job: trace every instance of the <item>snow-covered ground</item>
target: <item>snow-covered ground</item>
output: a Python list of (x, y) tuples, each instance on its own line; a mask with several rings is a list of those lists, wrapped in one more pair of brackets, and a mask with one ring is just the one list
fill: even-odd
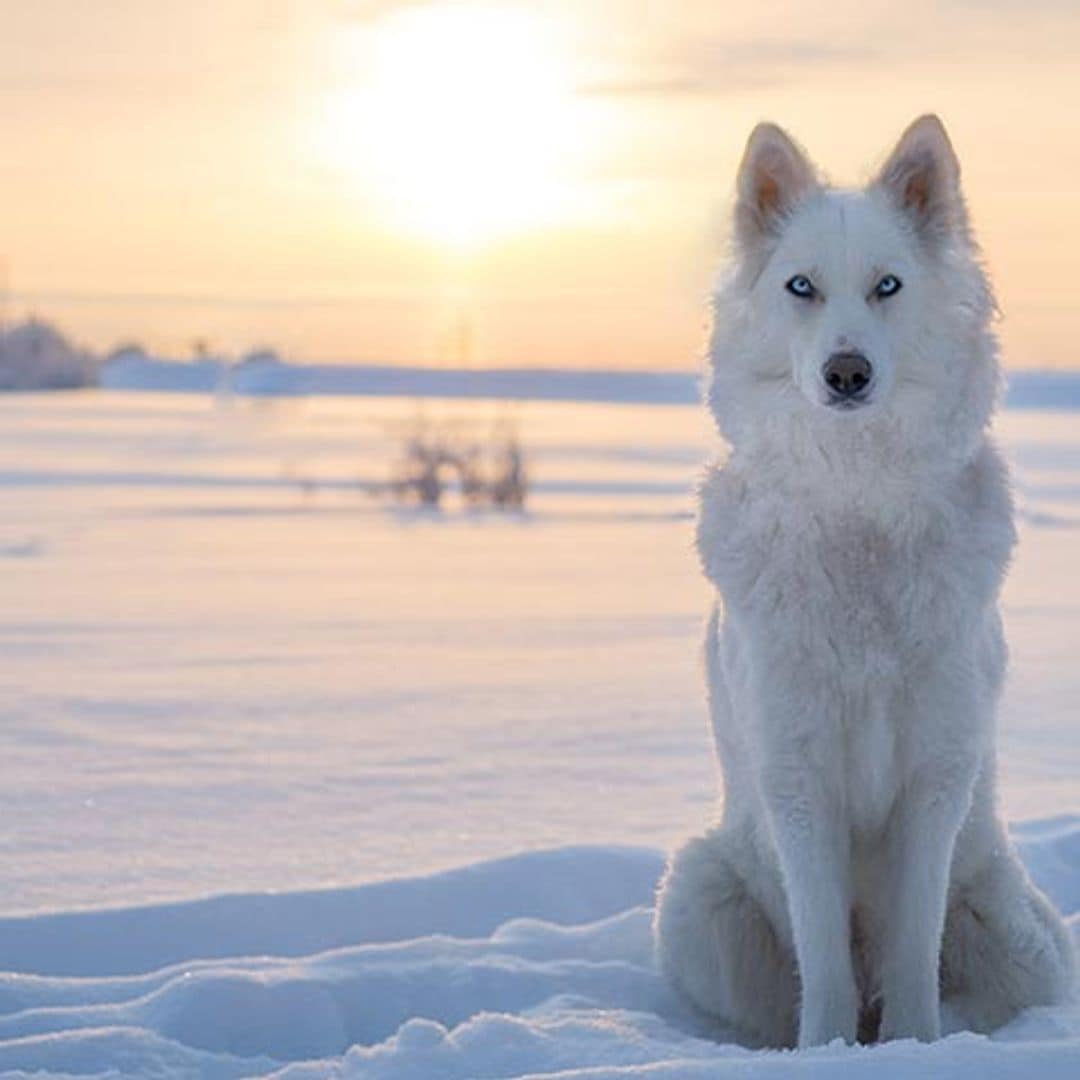
[[(694, 407), (527, 402), (513, 407), (536, 486), (525, 517), (397, 509), (373, 492), (389, 474), (397, 435), (417, 409), (410, 401), (324, 398), (251, 401), (95, 393), (0, 398), (0, 579), (3, 591), (0, 853), (0, 1070), (98, 1075), (461, 1078), (779, 1076), (1080, 1076), (1080, 1009), (1030, 1013), (990, 1040), (959, 1032), (938, 1044), (760, 1054), (715, 1039), (672, 998), (650, 965), (649, 906), (665, 848), (709, 820), (715, 795), (696, 653), (707, 596), (691, 551), (690, 486), (711, 441), (707, 423)], [(1010, 411), (999, 428), (1016, 469), (1023, 541), (1005, 596), (1014, 666), (1002, 720), (1003, 804), (1030, 870), (1080, 929), (1080, 572), (1080, 413)], [(482, 429), (500, 414), (490, 402), (429, 404), (431, 413)]]

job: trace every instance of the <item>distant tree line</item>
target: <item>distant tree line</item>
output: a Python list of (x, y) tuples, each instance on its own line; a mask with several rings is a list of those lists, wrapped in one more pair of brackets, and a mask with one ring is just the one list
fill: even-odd
[(48, 323), (35, 319), (0, 329), (0, 390), (41, 390), (78, 388), (96, 384), (100, 367), (100, 359), (89, 351), (75, 347), (61, 333)]

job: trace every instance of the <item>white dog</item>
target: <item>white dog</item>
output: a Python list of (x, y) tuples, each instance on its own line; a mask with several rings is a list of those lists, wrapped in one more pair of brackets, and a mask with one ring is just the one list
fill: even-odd
[(1000, 381), (990, 323), (994, 302), (970, 232), (954, 153), (939, 119), (927, 115), (908, 128), (876, 179), (864, 191), (829, 190), (791, 138), (771, 124), (752, 132), (738, 176), (734, 266), (715, 297), (709, 402), (731, 453), (701, 487), (698, 544), (704, 571), (721, 595), (705, 638), (711, 711), (725, 794), (722, 823), (675, 854), (660, 889), (656, 928), (661, 967), (694, 1004), (755, 1044), (783, 1046), (939, 1036), (941, 998), (974, 1030), (991, 1031), (1026, 1006), (1058, 1002), (1072, 990), (1073, 960), (1066, 928), (1025, 874), (995, 813), (995, 709), (1007, 657), (996, 600), (1015, 539), (1007, 471), (986, 431)]

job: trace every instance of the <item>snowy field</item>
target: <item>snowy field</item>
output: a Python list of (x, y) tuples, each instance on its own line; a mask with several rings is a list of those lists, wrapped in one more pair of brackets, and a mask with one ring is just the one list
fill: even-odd
[[(990, 1039), (957, 1032), (941, 1042), (764, 1054), (720, 1041), (671, 996), (650, 963), (649, 908), (666, 847), (708, 822), (716, 797), (696, 651), (708, 595), (692, 554), (691, 486), (712, 435), (695, 407), (524, 402), (513, 407), (536, 485), (527, 515), (506, 517), (449, 506), (441, 515), (397, 507), (374, 492), (389, 474), (399, 430), (417, 408), (407, 400), (323, 398), (216, 401), (209, 396), (91, 393), (0, 397), (0, 577), (4, 596), (0, 816), (0, 1073), (98, 1076), (465, 1078), (928, 1077), (1080, 1077), (1080, 1006), (1030, 1012)], [(1008, 411), (998, 427), (1016, 470), (1022, 544), (1005, 595), (1013, 662), (1001, 730), (1003, 808), (1031, 873), (1080, 929), (1080, 413)], [(502, 415), (490, 402), (429, 404), (431, 414), (480, 430)]]

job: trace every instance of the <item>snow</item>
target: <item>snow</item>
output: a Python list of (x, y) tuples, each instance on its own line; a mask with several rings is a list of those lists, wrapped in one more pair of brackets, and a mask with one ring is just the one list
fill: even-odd
[[(652, 967), (649, 903), (663, 855), (648, 849), (597, 847), (535, 852), (434, 875), (337, 891), (224, 897), (176, 905), (9, 920), (0, 925), (0, 950), (12, 966), (51, 974), (9, 974), (0, 979), (0, 1068), (91, 1075), (108, 1071), (138, 1075), (431, 1078), (543, 1076), (605, 1077), (764, 1076), (906, 1075), (912, 1067), (943, 1076), (1073, 1076), (1080, 1059), (1080, 1007), (1034, 1010), (990, 1039), (958, 1032), (931, 1048), (905, 1043), (867, 1049), (836, 1046), (802, 1054), (753, 1052), (725, 1042), (676, 1000)], [(1080, 816), (1023, 832), (1020, 846), (1030, 866), (1054, 868), (1039, 878), (1060, 905), (1080, 890)]]
[[(650, 908), (665, 849), (709, 820), (715, 798), (696, 648), (707, 597), (691, 552), (691, 484), (711, 438), (701, 413), (683, 405), (427, 403), (430, 412), (481, 429), (512, 412), (522, 433), (536, 487), (526, 515), (396, 508), (377, 493), (416, 404), (391, 398), (241, 398), (93, 392), (0, 398), (0, 458), (3, 669), (0, 950), (0, 1073), (92, 1076), (481, 1077), (1073, 1077), (1080, 1074), (1080, 1007), (1033, 1010), (990, 1039), (956, 1031), (941, 1042), (775, 1054), (737, 1047), (677, 1002), (651, 965)], [(1074, 413), (1007, 411), (999, 432), (1016, 469), (1022, 545), (1004, 597), (1014, 667), (1002, 716), (1003, 808), (1027, 866), (1080, 932), (1080, 747), (1072, 714), (1080, 693), (1080, 584), (1075, 554), (1080, 517), (1080, 430)]]
[[(663, 855), (648, 849), (597, 847), (535, 852), (425, 877), (333, 891), (224, 897), (175, 905), (9, 920), (0, 924), (0, 950), (11, 966), (50, 974), (6, 975), (0, 982), (0, 1067), (88, 1075), (112, 1069), (121, 1073), (220, 1076), (443, 1078), (540, 1076), (680, 1076), (864, 1075), (869, 1067), (889, 1077), (915, 1067), (946, 1076), (969, 1074), (1071, 1076), (1080, 1060), (1080, 1009), (1034, 1010), (990, 1039), (959, 1032), (932, 1048), (901, 1044), (868, 1049), (828, 1048), (802, 1055), (754, 1052), (713, 1040), (707, 1027), (676, 1000), (652, 967), (649, 904)], [(1080, 894), (1080, 816), (1020, 831), (1021, 852), (1059, 905)]]

